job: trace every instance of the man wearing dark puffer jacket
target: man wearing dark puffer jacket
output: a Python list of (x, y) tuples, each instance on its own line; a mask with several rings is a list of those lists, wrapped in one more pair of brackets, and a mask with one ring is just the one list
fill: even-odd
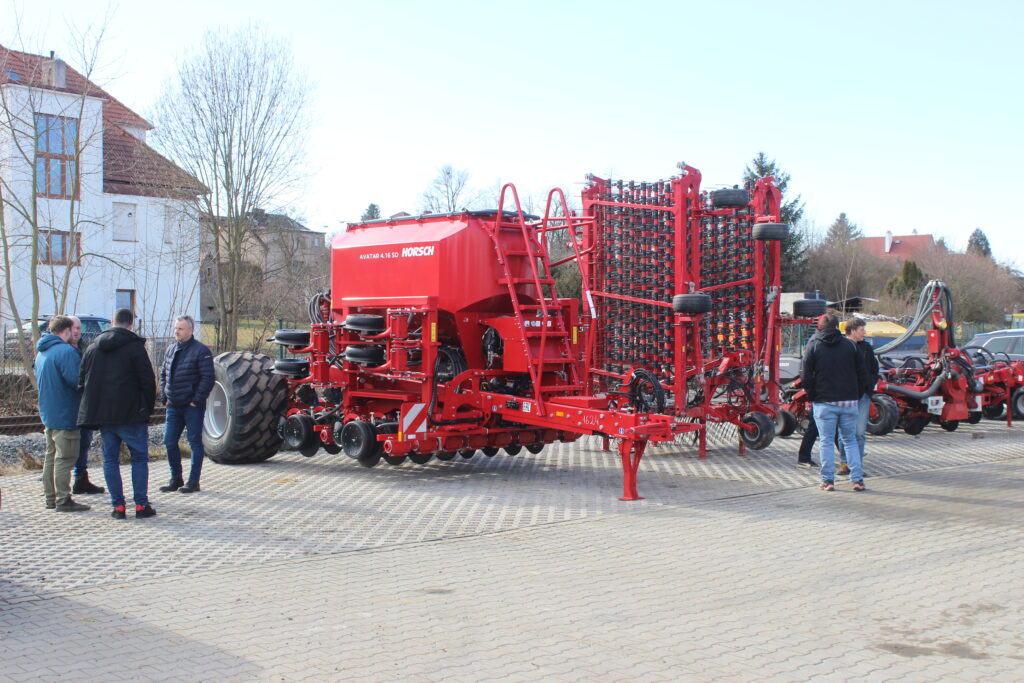
[(78, 418), (78, 426), (101, 430), (105, 479), (114, 509), (112, 515), (116, 519), (125, 519), (126, 509), (119, 459), (121, 443), (126, 444), (131, 454), (132, 480), (136, 519), (151, 517), (157, 514), (148, 502), (148, 425), (156, 400), (156, 380), (145, 347), (145, 339), (133, 333), (134, 315), (129, 309), (118, 309), (114, 315), (112, 328), (98, 335), (84, 352), (78, 386), (83, 392)]
[[(185, 494), (200, 491), (200, 478), (204, 454), (202, 439), (203, 422), (207, 399), (214, 384), (214, 372), (211, 350), (194, 338), (194, 319), (184, 314), (176, 319), (174, 329), (175, 341), (166, 348), (160, 372), (161, 397), (166, 407), (166, 416), (164, 440), (171, 475), (169, 484), (160, 488), (163, 493), (178, 490)], [(186, 426), (191, 450), (190, 472), (187, 484), (183, 481), (179, 441)]]
[(813, 417), (820, 433), (821, 445), (821, 490), (834, 491), (835, 465), (835, 438), (837, 429), (847, 454), (854, 491), (865, 491), (860, 451), (856, 438), (859, 399), (868, 379), (864, 362), (854, 342), (842, 334), (838, 328), (838, 318), (830, 313), (819, 317), (818, 331), (807, 344), (801, 367), (801, 377), (804, 388), (813, 404)]

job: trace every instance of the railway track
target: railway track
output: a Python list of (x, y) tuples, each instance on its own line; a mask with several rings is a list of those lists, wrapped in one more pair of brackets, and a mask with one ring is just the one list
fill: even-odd
[[(25, 435), (23, 434), (40, 433), (43, 431), (43, 426), (37, 413), (28, 415), (6, 416), (0, 416), (0, 436)], [(155, 409), (149, 424), (159, 424), (165, 421), (165, 411), (164, 407), (160, 406)]]

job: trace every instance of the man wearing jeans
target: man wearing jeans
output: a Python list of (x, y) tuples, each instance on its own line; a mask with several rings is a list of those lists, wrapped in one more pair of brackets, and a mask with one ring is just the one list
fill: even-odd
[(153, 517), (156, 513), (148, 502), (148, 424), (155, 404), (156, 392), (155, 376), (145, 349), (145, 339), (133, 333), (134, 315), (129, 309), (117, 309), (112, 322), (113, 327), (97, 336), (83, 356), (79, 384), (83, 394), (78, 419), (79, 426), (100, 429), (103, 449), (104, 475), (113, 506), (112, 516), (116, 519), (126, 519), (126, 508), (119, 458), (121, 443), (127, 445), (131, 458), (132, 482), (136, 518)]
[(820, 434), (821, 490), (834, 491), (835, 467), (835, 437), (838, 432), (846, 450), (854, 491), (865, 491), (860, 451), (855, 437), (861, 391), (868, 381), (863, 359), (854, 342), (840, 333), (836, 315), (826, 314), (819, 318), (818, 331), (808, 343), (801, 366), (802, 383), (813, 405), (813, 415)]
[[(166, 416), (164, 440), (170, 471), (170, 483), (160, 488), (163, 493), (178, 490), (185, 494), (200, 491), (200, 477), (204, 455), (202, 439), (203, 420), (207, 398), (214, 384), (214, 373), (211, 350), (194, 338), (194, 319), (184, 314), (176, 319), (174, 328), (175, 342), (169, 345), (165, 352), (160, 372), (161, 397), (166, 407)], [(179, 443), (182, 433), (186, 426), (191, 453), (190, 470), (187, 485), (184, 481)]]
[[(865, 458), (866, 432), (871, 402), (871, 396), (878, 379), (879, 366), (874, 354), (873, 348), (869, 342), (865, 341), (866, 327), (865, 321), (859, 318), (853, 318), (845, 323), (845, 332), (848, 338), (855, 343), (865, 368), (866, 376), (866, 383), (861, 388), (861, 394), (858, 401), (858, 416), (856, 428), (856, 438), (861, 457), (862, 470)], [(850, 470), (845, 453), (845, 449), (840, 443), (840, 468), (837, 474), (850, 474)]]

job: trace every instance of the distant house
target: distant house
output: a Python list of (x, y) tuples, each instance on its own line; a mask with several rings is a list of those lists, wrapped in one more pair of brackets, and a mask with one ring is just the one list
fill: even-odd
[[(300, 289), (325, 287), (329, 264), (329, 250), (325, 234), (310, 229), (286, 215), (270, 213), (257, 208), (245, 217), (248, 229), (240, 250), (243, 261), (251, 267), (248, 276), (255, 278), (254, 286), (271, 293)], [(219, 320), (216, 291), (216, 264), (211, 231), (204, 230), (200, 295), (204, 321), (213, 322)], [(260, 298), (249, 296), (247, 308), (259, 314), (257, 303)]]
[(932, 235), (919, 235), (915, 233), (910, 235), (894, 236), (891, 231), (887, 231), (884, 237), (862, 237), (858, 241), (862, 248), (875, 257), (884, 259), (913, 260), (919, 253), (925, 252), (936, 245)]
[[(149, 147), (145, 140), (151, 124), (52, 54), (48, 57), (0, 48), (0, 199), (9, 246), (13, 297), (21, 319), (30, 315), (33, 285), (39, 289), (39, 313), (73, 312), (109, 315), (116, 307), (132, 308), (139, 319), (143, 335), (168, 336), (177, 314), (199, 314), (199, 220), (189, 209), (189, 199), (207, 190), (200, 182)], [(0, 303), (0, 322), (10, 324), (14, 315), (6, 295)]]

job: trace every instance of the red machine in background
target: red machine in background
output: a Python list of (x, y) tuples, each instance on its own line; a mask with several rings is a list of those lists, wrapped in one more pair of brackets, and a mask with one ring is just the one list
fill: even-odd
[[(779, 245), (788, 228), (779, 222), (779, 193), (768, 178), (758, 182), (752, 193), (736, 189), (700, 194), (700, 173), (685, 165), (681, 176), (625, 194), (621, 186), (596, 180), (584, 196), (584, 216), (573, 216), (560, 190), (550, 192), (544, 217), (524, 215), (513, 186), (503, 187), (497, 210), (399, 218), (352, 224), (332, 244), (332, 292), (310, 302), (311, 330), (278, 330), (272, 340), (292, 353), (276, 361), (252, 354), (221, 354), (215, 363), (217, 378), (203, 430), (207, 453), (217, 463), (255, 462), (271, 457), (283, 443), (305, 455), (343, 452), (363, 465), (418, 463), (499, 452), (539, 451), (547, 444), (594, 433), (618, 440), (624, 475), (624, 500), (637, 500), (636, 472), (648, 441), (668, 441), (683, 433), (697, 433), (703, 455), (708, 422), (738, 423), (744, 443), (764, 448), (774, 435), (774, 404), (777, 400)], [(581, 264), (583, 301), (557, 296), (553, 268), (571, 261)], [(569, 256), (552, 263), (548, 248), (551, 235), (565, 243)]]

